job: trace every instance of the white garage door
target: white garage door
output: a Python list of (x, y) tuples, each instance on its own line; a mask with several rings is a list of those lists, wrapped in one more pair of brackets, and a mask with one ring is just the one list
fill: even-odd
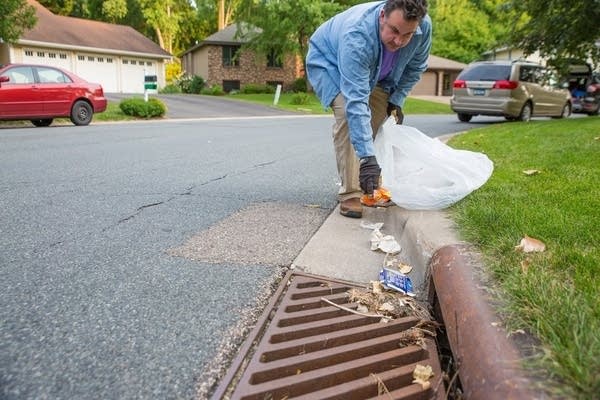
[(145, 75), (156, 75), (156, 63), (148, 60), (128, 58), (124, 57), (122, 60), (121, 69), (123, 78), (122, 93), (144, 93), (144, 79)]
[(39, 64), (59, 67), (74, 72), (71, 64), (70, 55), (66, 52), (54, 49), (24, 49), (23, 62), (26, 63)]
[(109, 55), (88, 54), (78, 53), (76, 61), (76, 74), (88, 81), (101, 84), (105, 92), (118, 92), (119, 75), (118, 72), (117, 59)]

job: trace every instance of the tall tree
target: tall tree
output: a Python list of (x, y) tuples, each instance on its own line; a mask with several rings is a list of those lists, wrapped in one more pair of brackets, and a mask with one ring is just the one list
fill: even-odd
[(510, 0), (510, 6), (517, 13), (522, 13), (528, 16), (526, 23), (516, 26), (509, 39), (514, 46), (521, 48), (528, 54), (539, 51), (541, 56), (552, 60), (557, 67), (562, 67), (572, 59), (586, 60), (590, 58), (597, 67), (600, 63), (600, 0), (548, 0), (541, 2), (537, 0)]
[(436, 55), (467, 63), (480, 58), (481, 54), (494, 46), (496, 39), (492, 31), (490, 19), (484, 10), (469, 0), (431, 0), (429, 12), (432, 19), (433, 29), (432, 53)]
[(158, 42), (161, 47), (169, 52), (173, 52), (173, 44), (176, 36), (179, 30), (179, 25), (181, 13), (176, 10), (175, 5), (175, 0), (140, 0), (142, 11), (148, 23), (155, 31)]
[(243, 0), (237, 18), (240, 33), (245, 36), (249, 34), (251, 39), (247, 46), (261, 54), (266, 55), (272, 52), (279, 55), (292, 53), (300, 56), (304, 64), (308, 48), (308, 40), (317, 27), (327, 19), (343, 8), (340, 4), (332, 1), (298, 0)]
[(19, 39), (25, 30), (33, 28), (37, 20), (35, 14), (35, 9), (26, 2), (26, 0), (3, 0), (0, 3), (0, 14), (2, 17), (0, 20), (0, 43), (4, 41), (5, 42), (11, 43)]

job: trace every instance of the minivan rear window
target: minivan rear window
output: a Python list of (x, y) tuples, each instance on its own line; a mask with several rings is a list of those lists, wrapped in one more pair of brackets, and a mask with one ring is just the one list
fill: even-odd
[(467, 81), (487, 81), (510, 80), (511, 65), (499, 65), (483, 64), (473, 66), (466, 69), (460, 73), (457, 79)]

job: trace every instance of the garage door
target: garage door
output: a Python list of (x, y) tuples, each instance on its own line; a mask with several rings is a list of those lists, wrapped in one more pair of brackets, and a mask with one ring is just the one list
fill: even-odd
[(54, 49), (43, 49), (24, 49), (23, 61), (24, 63), (39, 64), (59, 67), (74, 72), (71, 64), (70, 55), (66, 52)]
[(420, 81), (418, 82), (410, 93), (412, 95), (437, 95), (437, 74), (434, 72), (430, 72), (428, 71), (423, 74)]
[(76, 69), (75, 73), (86, 80), (101, 84), (105, 92), (119, 92), (118, 82), (119, 73), (118, 75), (117, 61), (114, 57), (109, 55), (88, 54), (78, 53), (76, 61)]
[(151, 61), (140, 59), (127, 58), (123, 57), (121, 67), (122, 75), (124, 78), (122, 88), (122, 93), (144, 93), (144, 79), (145, 75), (156, 75), (156, 63)]

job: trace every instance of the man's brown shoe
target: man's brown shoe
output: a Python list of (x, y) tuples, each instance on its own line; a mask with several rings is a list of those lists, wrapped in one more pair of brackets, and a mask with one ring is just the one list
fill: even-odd
[(362, 205), (359, 198), (349, 198), (351, 199), (344, 200), (340, 202), (340, 211), (341, 215), (352, 218), (362, 218)]

